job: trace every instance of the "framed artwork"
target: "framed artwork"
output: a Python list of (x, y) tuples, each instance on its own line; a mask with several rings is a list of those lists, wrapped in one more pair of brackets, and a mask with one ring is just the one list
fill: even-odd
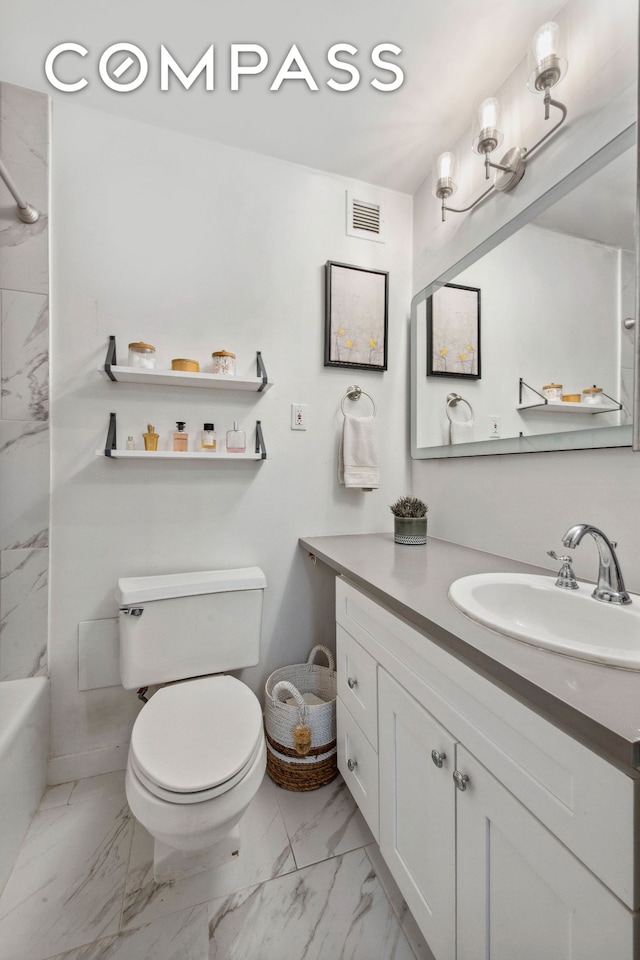
[(331, 366), (384, 371), (387, 367), (388, 301), (388, 272), (328, 261), (325, 268), (326, 295), (325, 300), (325, 351), (324, 366)]
[(481, 379), (480, 308), (480, 289), (454, 284), (445, 284), (427, 299), (427, 376), (438, 376), (454, 378)]

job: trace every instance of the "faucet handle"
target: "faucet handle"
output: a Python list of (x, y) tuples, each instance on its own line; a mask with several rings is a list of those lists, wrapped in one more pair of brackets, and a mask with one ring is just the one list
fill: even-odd
[(558, 587), (566, 589), (578, 589), (578, 584), (572, 569), (572, 558), (569, 556), (558, 556), (555, 551), (549, 550), (546, 554), (560, 562), (562, 566), (558, 574), (555, 584)]

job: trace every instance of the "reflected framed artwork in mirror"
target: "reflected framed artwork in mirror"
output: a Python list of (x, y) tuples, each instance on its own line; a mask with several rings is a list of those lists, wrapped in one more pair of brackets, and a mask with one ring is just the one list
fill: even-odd
[(470, 379), (481, 379), (480, 346), (480, 314), (481, 292), (479, 288), (448, 283), (436, 290), (427, 300), (427, 376)]
[(325, 352), (324, 365), (382, 371), (387, 370), (388, 298), (388, 272), (328, 261), (325, 268), (326, 297), (325, 306)]

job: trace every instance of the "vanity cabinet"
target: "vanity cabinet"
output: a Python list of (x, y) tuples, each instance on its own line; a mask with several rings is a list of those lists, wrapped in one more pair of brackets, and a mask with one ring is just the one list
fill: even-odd
[[(346, 780), (370, 825), (376, 823), (381, 852), (437, 960), (539, 960), (546, 956), (555, 960), (635, 960), (638, 895), (634, 857), (634, 781), (451, 655), (405, 621), (341, 578), (337, 581), (338, 741), (352, 756), (345, 755)], [(344, 702), (355, 653), (367, 657), (367, 689), (375, 670), (375, 696), (369, 691), (366, 700), (377, 707), (375, 746)], [(359, 732), (373, 753), (362, 767), (378, 766), (377, 812), (374, 808), (375, 790), (369, 786), (362, 806), (362, 791), (354, 776), (361, 764), (353, 732)]]

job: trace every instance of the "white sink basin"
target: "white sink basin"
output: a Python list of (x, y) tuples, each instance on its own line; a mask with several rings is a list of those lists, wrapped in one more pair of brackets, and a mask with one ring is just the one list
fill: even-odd
[(492, 573), (468, 576), (453, 582), (449, 589), (449, 598), (457, 608), (471, 619), (508, 637), (572, 657), (634, 670), (640, 670), (640, 596), (632, 595), (632, 603), (624, 606), (600, 602), (592, 598), (593, 585), (581, 584), (576, 591), (555, 587), (555, 577), (520, 574)]

